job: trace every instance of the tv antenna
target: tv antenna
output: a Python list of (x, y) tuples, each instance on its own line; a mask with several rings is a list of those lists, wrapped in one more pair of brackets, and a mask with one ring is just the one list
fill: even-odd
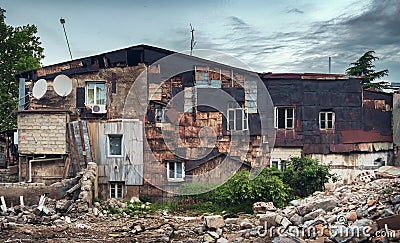
[(69, 52), (71, 59), (72, 61), (73, 59), (69, 43), (67, 36), (66, 30), (65, 27), (65, 20), (64, 18), (60, 18), (60, 23), (62, 24), (66, 40)]
[(190, 22), (191, 34), (191, 45), (190, 54), (192, 57), (193, 50), (196, 43), (194, 39), (194, 32), (195, 30), (192, 26)]

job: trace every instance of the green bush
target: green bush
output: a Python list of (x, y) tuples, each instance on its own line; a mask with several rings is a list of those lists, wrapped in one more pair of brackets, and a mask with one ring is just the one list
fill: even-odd
[(310, 195), (316, 191), (320, 191), (324, 190), (324, 184), (331, 180), (335, 183), (338, 179), (336, 175), (329, 172), (331, 165), (321, 165), (317, 159), (313, 159), (305, 156), (303, 157), (294, 157), (287, 161), (287, 165), (286, 169), (283, 174), (283, 182), (291, 188), (293, 189), (291, 193), (293, 197), (305, 197)]
[(248, 213), (252, 213), (252, 203), (259, 201), (273, 201), (275, 205), (279, 207), (284, 206), (289, 197), (288, 193), (291, 189), (282, 183), (282, 173), (276, 169), (270, 168), (264, 168), (258, 176), (253, 179), (253, 175), (247, 171), (239, 171), (228, 180), (224, 184), (209, 192), (196, 194), (194, 192), (201, 192), (205, 189), (215, 185), (199, 184), (185, 184), (181, 186), (181, 193), (192, 192), (196, 195), (182, 196), (181, 200), (190, 198), (194, 201), (191, 205), (192, 209), (198, 209), (214, 211), (226, 211), (232, 213), (243, 212)]

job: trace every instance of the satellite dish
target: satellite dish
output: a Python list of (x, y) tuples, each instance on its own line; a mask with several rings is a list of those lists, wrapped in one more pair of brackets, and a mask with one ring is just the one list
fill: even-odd
[(32, 94), (35, 98), (39, 99), (43, 97), (47, 90), (47, 81), (44, 79), (39, 79), (34, 85), (34, 86), (32, 90)]
[(53, 82), (54, 91), (60, 96), (64, 97), (70, 94), (72, 90), (72, 81), (68, 76), (61, 74), (56, 77)]

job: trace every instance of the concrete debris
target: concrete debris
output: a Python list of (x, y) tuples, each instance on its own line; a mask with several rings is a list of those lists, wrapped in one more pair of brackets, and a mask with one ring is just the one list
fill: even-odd
[[(41, 242), (45, 239), (52, 239), (63, 242), (68, 241), (77, 242), (99, 240), (105, 242), (255, 242), (378, 242), (400, 242), (399, 217), (400, 203), (398, 199), (400, 192), (400, 178), (395, 179), (376, 179), (362, 185), (349, 185), (323, 192), (318, 192), (307, 198), (295, 201), (297, 206), (291, 205), (287, 207), (253, 215), (176, 215), (171, 212), (165, 214), (160, 210), (150, 214), (132, 215), (124, 213), (131, 209), (132, 205), (116, 199), (91, 203), (87, 212), (79, 212), (78, 198), (74, 201), (70, 199), (60, 200), (46, 199), (43, 207), (48, 209), (48, 214), (38, 210), (37, 205), (27, 206), (18, 205), (13, 207), (7, 208), (5, 213), (0, 213), (0, 241), (5, 242), (13, 237)], [(147, 203), (136, 202), (138, 210), (144, 210), (151, 205)], [(113, 215), (110, 209), (115, 210)], [(257, 208), (254, 212), (260, 212)]]

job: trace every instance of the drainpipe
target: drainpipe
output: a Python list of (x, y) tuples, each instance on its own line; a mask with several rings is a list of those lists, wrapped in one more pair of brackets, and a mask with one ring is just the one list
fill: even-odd
[(19, 100), (18, 104), (19, 102), (18, 109), (19, 111), (24, 110), (25, 106), (25, 96), (26, 98), (25, 91), (25, 79), (23, 78), (19, 78)]
[(40, 162), (53, 161), (63, 159), (63, 158), (62, 154), (59, 158), (46, 158), (46, 156), (40, 157), (35, 159), (29, 160), (29, 180), (26, 182), (31, 183), (32, 181), (32, 162)]

